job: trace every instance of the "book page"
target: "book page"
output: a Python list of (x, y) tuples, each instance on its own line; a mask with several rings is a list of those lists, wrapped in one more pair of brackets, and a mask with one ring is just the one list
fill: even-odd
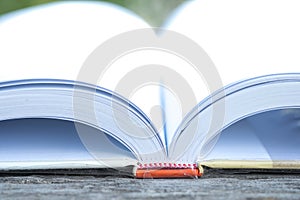
[[(188, 37), (198, 43), (207, 53), (214, 63), (222, 79), (224, 86), (241, 80), (269, 74), (299, 72), (300, 60), (296, 52), (300, 52), (300, 28), (295, 24), (299, 24), (300, 13), (298, 12), (300, 8), (300, 2), (296, 0), (287, 1), (283, 0), (254, 0), (250, 1), (230, 0), (225, 1), (221, 0), (197, 0), (193, 1), (188, 1), (177, 9), (165, 24), (165, 28), (178, 32)], [(211, 77), (202, 77), (204, 81)]]
[[(291, 160), (299, 160), (300, 149), (298, 146), (299, 142), (297, 110), (299, 106), (300, 93), (299, 92), (299, 74), (277, 74), (244, 81), (225, 88), (223, 93), (227, 94), (218, 97), (219, 93), (215, 93), (213, 96), (198, 104), (182, 123), (175, 135), (175, 139), (171, 146), (173, 159), (193, 161), (207, 161), (210, 153), (209, 159), (254, 160), (270, 160), (274, 161)], [(215, 96), (219, 98), (215, 102), (211, 102)]]
[[(95, 132), (87, 131), (85, 127), (76, 124), (83, 124), (93, 129), (100, 130), (113, 138), (127, 148), (134, 156), (138, 160), (151, 159), (155, 158), (159, 159), (165, 157), (165, 154), (162, 142), (149, 121), (137, 107), (120, 96), (102, 88), (81, 83), (76, 83), (68, 81), (48, 80), (32, 80), (28, 81), (19, 81), (2, 83), (0, 86), (1, 90), (0, 101), (0, 121), (32, 118), (64, 120), (75, 122), (76, 132), (84, 146), (93, 156), (97, 158), (99, 152), (99, 158), (103, 160), (102, 150), (106, 153), (105, 149), (98, 150), (97, 146), (102, 145), (103, 139)], [(24, 131), (23, 136), (30, 135), (30, 131)], [(51, 133), (45, 133), (45, 137)], [(78, 154), (79, 159), (81, 154)]]
[(62, 2), (55, 2), (29, 8), (10, 13), (0, 17), (0, 52), (1, 56), (0, 63), (0, 81), (8, 81), (22, 79), (40, 79), (47, 78), (72, 80), (76, 80), (79, 72), (83, 64), (89, 55), (101, 44), (112, 37), (124, 32), (139, 28), (149, 28), (148, 24), (134, 13), (119, 6), (105, 2), (81, 1), (66, 1)]

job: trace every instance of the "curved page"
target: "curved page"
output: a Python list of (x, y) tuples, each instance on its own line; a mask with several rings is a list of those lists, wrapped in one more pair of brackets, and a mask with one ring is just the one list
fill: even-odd
[(165, 151), (158, 135), (148, 119), (142, 112), (131, 103), (119, 96), (105, 89), (86, 84), (60, 80), (29, 80), (25, 81), (8, 82), (0, 84), (0, 101), (1, 105), (0, 112), (0, 120), (30, 119), (34, 118), (53, 119), (60, 119), (86, 125), (81, 126), (74, 123), (79, 138), (86, 149), (96, 160), (101, 158), (102, 154), (97, 149), (97, 145), (102, 143), (102, 134), (87, 134), (86, 129), (81, 127), (89, 126), (96, 129), (112, 137), (130, 151), (137, 161), (141, 161), (151, 159), (163, 159), (165, 155)]
[[(238, 133), (239, 128), (244, 122), (239, 120), (268, 111), (290, 108), (298, 108), (300, 104), (300, 94), (299, 90), (300, 82), (300, 74), (279, 74), (277, 75), (265, 76), (240, 82), (229, 86), (215, 93), (196, 106), (192, 112), (187, 115), (175, 134), (175, 138), (170, 148), (171, 155), (171, 159), (175, 160), (182, 159), (190, 161), (201, 161), (206, 160), (208, 155), (214, 148), (219, 136), (222, 138), (223, 133), (229, 133), (234, 132)], [(249, 132), (249, 134), (242, 133), (248, 137), (244, 137), (244, 142), (253, 141), (253, 152), (247, 151), (249, 153), (242, 156), (246, 159), (279, 158), (273, 151), (276, 148), (266, 148), (273, 140), (262, 140), (265, 136), (259, 134), (266, 131), (251, 131), (251, 129), (242, 129)], [(234, 131), (229, 131), (233, 128), (229, 126), (239, 121), (241, 121), (234, 127)], [(239, 153), (235, 150), (235, 154), (225, 156), (233, 158)], [(257, 127), (261, 127), (257, 122), (259, 118), (255, 118), (255, 123)], [(272, 121), (278, 121), (282, 118), (278, 117)], [(262, 152), (257, 154), (253, 155), (255, 151)], [(274, 137), (271, 134), (267, 137)], [(250, 133), (256, 133), (251, 135)]]

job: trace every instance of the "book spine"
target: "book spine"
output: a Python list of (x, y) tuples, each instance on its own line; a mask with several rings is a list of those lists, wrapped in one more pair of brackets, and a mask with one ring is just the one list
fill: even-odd
[(147, 163), (145, 164), (139, 164), (133, 171), (135, 177), (139, 179), (145, 179), (166, 178), (197, 178), (202, 176), (203, 174), (203, 169), (201, 165), (193, 164), (185, 164), (179, 163), (181, 164), (173, 163)]

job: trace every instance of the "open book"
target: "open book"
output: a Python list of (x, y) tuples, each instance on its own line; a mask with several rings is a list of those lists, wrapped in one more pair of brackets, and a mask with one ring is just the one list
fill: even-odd
[[(178, 127), (174, 134), (169, 146), (165, 146), (165, 141), (161, 139), (156, 129), (146, 115), (132, 103), (118, 95), (105, 89), (86, 84), (60, 80), (32, 80), (1, 83), (0, 90), (1, 113), (0, 117), (1, 133), (0, 157), (2, 170), (23, 169), (100, 168), (117, 168), (132, 165), (140, 169), (182, 169), (197, 168), (203, 165), (215, 168), (300, 168), (299, 125), (300, 74), (279, 74), (279, 75), (265, 76), (236, 83), (218, 91), (201, 102), (190, 112)], [(222, 121), (214, 115), (221, 115), (224, 113)]]
[[(204, 17), (198, 28), (202, 35), (197, 39), (198, 33), (192, 34), (194, 29), (187, 23), (182, 23), (181, 17), (187, 21), (198, 18), (193, 16), (185, 18), (185, 14), (197, 14), (199, 11), (189, 11), (194, 5), (185, 7), (166, 27), (183, 33), (201, 44), (215, 62), (223, 82), (226, 86), (210, 94), (197, 84), (192, 87), (201, 92), (200, 99), (178, 124), (165, 124), (162, 129), (156, 128), (140, 102), (132, 101), (116, 93), (104, 84), (105, 88), (83, 82), (70, 81), (76, 79), (83, 61), (99, 43), (120, 32), (136, 28), (148, 27), (146, 23), (134, 16), (115, 8), (98, 6), (88, 2), (83, 8), (81, 3), (64, 3), (40, 8), (30, 13), (24, 13), (0, 23), (1, 58), (0, 113), (0, 170), (5, 172), (19, 170), (90, 169), (110, 168), (120, 170), (132, 165), (131, 174), (138, 177), (167, 177), (200, 176), (203, 172), (202, 166), (214, 168), (281, 169), (300, 169), (299, 124), (300, 74), (291, 72), (298, 72), (298, 55), (284, 54), (280, 57), (273, 47), (264, 42), (262, 38), (254, 38), (251, 44), (257, 39), (261, 39), (260, 44), (268, 54), (266, 59), (262, 59), (256, 48), (250, 45), (241, 46), (239, 40), (223, 39), (217, 33), (224, 34), (222, 30), (210, 31), (210, 27), (222, 27), (217, 19), (210, 21), (210, 11), (214, 11), (216, 1), (211, 1), (206, 8), (206, 12), (200, 12)], [(174, 115), (176, 109), (163, 90), (158, 92), (161, 104), (168, 112), (164, 113), (163, 119)], [(299, 37), (294, 30), (295, 37), (276, 32), (284, 38), (290, 39), (289, 48), (298, 48)], [(234, 21), (223, 18), (225, 23), (232, 23), (226, 35), (236, 38)], [(96, 23), (104, 23), (110, 14), (119, 19), (101, 29)], [(69, 32), (56, 33), (68, 23)], [(40, 18), (46, 22), (40, 29), (33, 29), (39, 24)], [(88, 16), (89, 24), (82, 20), (81, 16)], [(227, 41), (236, 46), (229, 51)], [(147, 57), (134, 56), (135, 60), (142, 60)], [(45, 40), (44, 34), (51, 36), (49, 40)], [(73, 48), (73, 41), (81, 48)], [(78, 16), (78, 10), (87, 11)], [(60, 23), (52, 17), (59, 16)], [(245, 34), (256, 35), (247, 30)], [(283, 66), (282, 59), (289, 62)], [(235, 51), (242, 54), (233, 56)], [(228, 1), (228, 9), (233, 8)], [(119, 30), (119, 24), (125, 25)], [(66, 10), (71, 15), (64, 15)], [(93, 40), (101, 33), (98, 40)], [(115, 77), (109, 77), (110, 82)], [(149, 99), (151, 95), (141, 100)], [(123, 24), (118, 21), (124, 19)], [(263, 21), (257, 17), (258, 22)], [(299, 18), (289, 17), (294, 20)], [(164, 61), (169, 58), (164, 56)]]

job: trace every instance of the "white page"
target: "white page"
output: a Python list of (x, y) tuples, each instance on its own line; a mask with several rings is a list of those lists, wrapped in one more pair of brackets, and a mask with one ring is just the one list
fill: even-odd
[[(79, 72), (84, 62), (90, 54), (97, 47), (109, 39), (121, 33), (139, 28), (149, 28), (148, 24), (135, 14), (124, 8), (113, 4), (102, 2), (72, 1), (74, 2), (56, 2), (17, 11), (0, 17), (0, 52), (1, 56), (0, 63), (0, 82), (24, 79), (59, 79), (76, 80)], [(55, 112), (62, 112), (68, 106), (72, 106), (70, 103), (62, 109), (49, 111), (48, 114), (53, 114), (52, 117), (56, 117)], [(85, 159), (86, 154), (77, 153), (78, 159)], [(70, 159), (67, 157), (61, 157), (61, 160)], [(13, 116), (15, 113), (10, 111), (9, 115)], [(41, 156), (35, 156), (38, 160)], [(58, 99), (50, 100), (56, 102)], [(46, 156), (50, 159), (51, 155)]]
[[(250, 120), (247, 125), (240, 126), (243, 128), (230, 128), (224, 131), (224, 129), (236, 122), (238, 126), (239, 121), (247, 117), (252, 116), (269, 111), (288, 108), (298, 108), (300, 104), (299, 99), (299, 74), (281, 75), (283, 74), (248, 80), (232, 86), (225, 89), (226, 96), (212, 104), (210, 104), (210, 99), (199, 104), (187, 118), (183, 122), (176, 133), (175, 138), (176, 143), (171, 144), (172, 154), (172, 159), (184, 159), (190, 162), (196, 160), (201, 161), (205, 160), (211, 150), (221, 148), (215, 156), (219, 158), (218, 154), (227, 152), (222, 150), (222, 146), (225, 147), (228, 141), (229, 150), (227, 157), (238, 157), (242, 154), (235, 150), (239, 149), (232, 145), (235, 141), (234, 137), (237, 137), (236, 142), (238, 147), (244, 145), (246, 149), (251, 149), (254, 153), (242, 151), (244, 155), (244, 159), (250, 158), (254, 159), (253, 155), (257, 154), (257, 160), (267, 156), (277, 160), (281, 158), (289, 159), (293, 157), (298, 160), (298, 149), (294, 142), (300, 139), (297, 133), (298, 129), (291, 130), (292, 127), (297, 128), (297, 120), (289, 119), (281, 114), (273, 116), (272, 114), (264, 120)], [(219, 147), (218, 143), (210, 142), (221, 132)], [(282, 141), (281, 145), (275, 145), (277, 140)], [(242, 137), (234, 136), (242, 131)], [(273, 126), (276, 131), (268, 131), (268, 129), (272, 130)], [(284, 131), (289, 136), (285, 138)], [(248, 145), (247, 140), (252, 141)], [(276, 149), (281, 149), (277, 153)], [(233, 135), (230, 135), (231, 130)], [(284, 153), (285, 151), (290, 153)]]
[[(193, 40), (205, 50), (212, 60), (217, 68), (222, 79), (224, 86), (240, 80), (270, 74), (299, 72), (300, 68), (300, 61), (299, 57), (300, 47), (300, 28), (298, 25), (300, 22), (300, 2), (296, 0), (254, 0), (250, 1), (230, 0), (225, 1), (221, 0), (199, 0), (187, 2), (176, 10), (166, 23), (165, 28), (176, 31), (188, 37)], [(204, 77), (203, 81), (207, 78), (212, 77)]]
[[(300, 29), (298, 25), (300, 21), (300, 2), (295, 0), (261, 0), (247, 1), (231, 0), (227, 1), (217, 0), (199, 0), (186, 2), (175, 11), (166, 22), (164, 27), (182, 34), (193, 40), (205, 50), (214, 63), (221, 77), (224, 86), (240, 80), (247, 79), (269, 74), (284, 73), (292, 73), (299, 72), (300, 68), (300, 60), (298, 54), (300, 51)], [(259, 146), (256, 150), (251, 151), (255, 153), (249, 153), (249, 158), (257, 153), (257, 158), (267, 157), (268, 151), (261, 147), (258, 142), (263, 138), (252, 136), (256, 131), (251, 131), (247, 128), (244, 130), (250, 134), (245, 136), (245, 138), (251, 140), (254, 147)], [(226, 140), (222, 140), (216, 148), (220, 150), (213, 151), (211, 156), (222, 157), (227, 151), (220, 146), (227, 146)], [(199, 86), (197, 90), (205, 92), (204, 97), (212, 93)], [(238, 148), (233, 146), (228, 145), (228, 151), (234, 152)], [(202, 83), (208, 79), (214, 77), (202, 77)], [(237, 131), (233, 127), (233, 136)], [(232, 157), (241, 155), (237, 152)], [(236, 109), (233, 105), (230, 109)], [(248, 94), (244, 94), (246, 98)], [(288, 104), (289, 100), (285, 102)]]
[(38, 79), (45, 78), (76, 80), (79, 72), (84, 62), (90, 54), (97, 47), (110, 38), (124, 32), (139, 28), (145, 28), (149, 25), (136, 15), (129, 11), (119, 6), (105, 2), (79, 1), (65, 2), (56, 2), (30, 8), (17, 11), (0, 17), (0, 53), (1, 57), (0, 62), (0, 81), (5, 81), (36, 78)]

